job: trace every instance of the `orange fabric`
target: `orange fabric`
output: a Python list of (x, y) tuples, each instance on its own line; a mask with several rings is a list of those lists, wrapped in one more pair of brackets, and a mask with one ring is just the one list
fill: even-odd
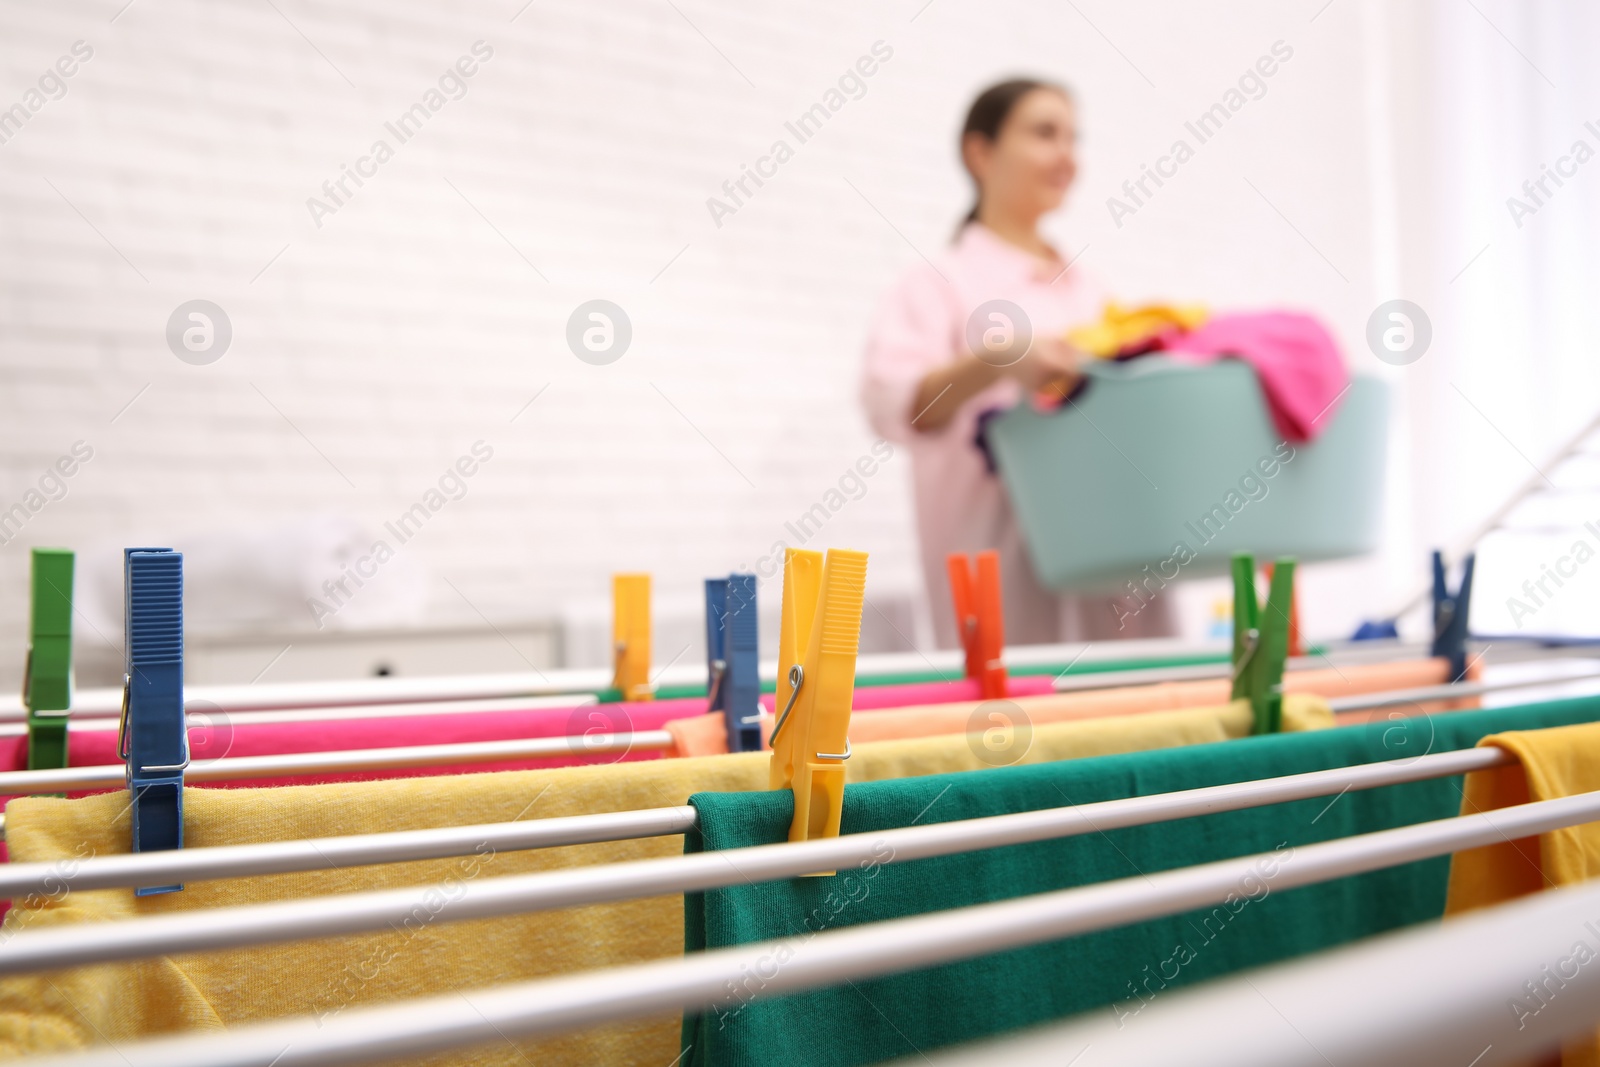
[[(725, 720), (719, 711), (689, 718), (669, 721), (662, 727), (673, 736), (673, 747), (664, 754), (670, 757), (685, 757), (724, 754), (728, 753)], [(774, 716), (762, 716), (760, 726), (763, 750), (768, 749)], [(852, 725), (858, 717), (852, 715)]]
[[(1019, 709), (1033, 725), (1225, 704), (1229, 700), (1231, 684), (1226, 678), (1013, 698), (1003, 703)], [(1444, 684), (1449, 666), (1440, 658), (1291, 672), (1285, 675), (1285, 693), (1312, 693), (1327, 699)], [(986, 703), (969, 701), (866, 712), (852, 717), (849, 734), (852, 744), (963, 733), (982, 729), (988, 723)], [(727, 752), (723, 716), (715, 713), (666, 723), (664, 728), (674, 736), (674, 756), (697, 756)], [(1475, 697), (1339, 716), (1341, 726), (1381, 718), (1479, 706)], [(770, 732), (772, 719), (763, 720), (763, 740)], [(1473, 663), (1466, 677), (1475, 679), (1479, 668)]]
[[(1481, 698), (1473, 696), (1452, 699), (1414, 703), (1398, 707), (1378, 708), (1338, 714), (1339, 725), (1344, 726), (1459, 710), (1471, 710), (1481, 707)], [(1332, 699), (1337, 696), (1384, 692), (1389, 689), (1400, 689), (1447, 684), (1448, 678), (1448, 664), (1443, 658), (1408, 662), (1434, 665), (1436, 672), (1427, 678), (1397, 679), (1392, 683), (1339, 694), (1330, 692), (1322, 694)], [(1476, 682), (1482, 679), (1482, 661), (1469, 659), (1462, 681)], [(1285, 686), (1288, 691), (1297, 691), (1293, 686)]]

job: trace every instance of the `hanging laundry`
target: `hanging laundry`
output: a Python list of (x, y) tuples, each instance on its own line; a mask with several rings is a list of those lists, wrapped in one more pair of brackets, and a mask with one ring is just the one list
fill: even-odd
[[(662, 897), (458, 924), (435, 922), (429, 913), (391, 933), (297, 942), (240, 952), (200, 954), (0, 979), (0, 1059), (179, 1030), (211, 1030), (292, 1012), (336, 1013), (345, 1007), (674, 956), (684, 947), (683, 899)], [(763, 752), (705, 758), (268, 789), (186, 789), (185, 844), (191, 848), (643, 809), (685, 803), (692, 793), (766, 790), (771, 757)], [(420, 862), (192, 883), (180, 893), (138, 898), (129, 890), (85, 891), (15, 902), (0, 935), (21, 929), (378, 889), (437, 884), (440, 913), (476, 878), (668, 856), (682, 852), (678, 837), (662, 837)], [(74, 800), (17, 798), (7, 808), (7, 837), (13, 861), (50, 863), (125, 852), (130, 838), (125, 794), (111, 793)], [(1208, 744), (1249, 734), (1249, 711), (1243, 706), (1157, 714), (1113, 723), (1065, 723), (1031, 730), (1021, 759), (1040, 762), (1166, 746)], [(678, 1021), (659, 1019), (522, 1046), (492, 1046), (453, 1057), (451, 1063), (500, 1067), (601, 1064), (661, 1067), (677, 1057)], [(993, 755), (960, 736), (857, 745), (845, 766), (849, 782), (993, 767)]]
[[(981, 699), (981, 683), (976, 679), (961, 679), (956, 681), (869, 687), (857, 685), (852, 698), (852, 709), (856, 711), (895, 709), (928, 704), (944, 704)], [(1037, 696), (1053, 692), (1053, 675), (1046, 674), (1010, 678), (1009, 691), (1012, 696)], [(771, 710), (771, 694), (764, 696), (764, 704)]]
[[(639, 703), (618, 703), (556, 708), (267, 723), (249, 722), (250, 713), (241, 713), (237, 722), (222, 714), (207, 724), (190, 726), (191, 750), (194, 760), (415, 745), (449, 744), (661, 729), (670, 719), (700, 715), (707, 704), (703, 697), (690, 697)], [(659, 758), (663, 751), (646, 750), (375, 771), (249, 780), (214, 784), (247, 787), (544, 768)], [(965, 680), (856, 688), (853, 703), (855, 711), (979, 699), (978, 682)], [(81, 725), (70, 732), (70, 767), (118, 764), (115, 729), (85, 730)], [(21, 770), (27, 767), (27, 737), (20, 734), (0, 738), (0, 770)], [(1051, 693), (1050, 675), (1016, 678), (1012, 688), (1019, 696)], [(763, 695), (762, 704), (771, 713), (772, 695)]]
[[(1546, 889), (1570, 885), (1600, 876), (1600, 824), (1588, 823), (1527, 838), (1503, 842), (1456, 854), (1451, 865), (1446, 913), (1452, 915), (1484, 908)], [(1499, 746), (1517, 757), (1513, 765), (1468, 774), (1459, 812), (1463, 815), (1600, 790), (1600, 724), (1587, 724), (1495, 734), (1482, 739), (1478, 744)], [(1530, 975), (1537, 993), (1509, 990), (1508, 1008), (1528, 1025), (1536, 1025), (1538, 1015), (1550, 996), (1559, 996), (1559, 985), (1544, 985), (1542, 976)], [(1591, 1067), (1600, 1062), (1600, 1033), (1563, 1045), (1559, 1062), (1565, 1067)], [(1600, 940), (1585, 931), (1574, 931), (1574, 937), (1585, 944), (1589, 961), (1600, 956)]]
[(1124, 358), (1152, 350), (1163, 336), (1192, 330), (1204, 324), (1210, 316), (1204, 305), (1178, 305), (1154, 304), (1126, 307), (1115, 302), (1108, 302), (1103, 309), (1101, 320), (1068, 330), (1066, 340), (1081, 351), (1102, 359)]
[[(1082, 738), (1095, 738), (1086, 749), (1070, 752), (1071, 758), (1197, 742), (1192, 732), (1197, 723), (1209, 732), (1215, 724), (1213, 740), (1250, 736), (1248, 704), (1227, 703), (1225, 686), (1214, 705), (1134, 706), (1134, 700), (1120, 700), (1124, 711), (1080, 716), (1061, 714), (1057, 705), (1064, 697), (1035, 698), (1031, 701), (998, 700), (957, 706), (940, 705), (877, 713), (852, 720), (850, 730), (852, 744), (934, 740), (998, 729), (1030, 731), (1066, 725), (1083, 726)], [(713, 714), (668, 722), (664, 728), (675, 738), (670, 754), (678, 757), (706, 756), (726, 753), (726, 742), (717, 740)], [(1293, 695), (1285, 699), (1285, 730), (1323, 729), (1335, 725), (1334, 715), (1322, 697)], [(764, 745), (770, 736), (773, 719), (762, 723)], [(1164, 743), (1152, 743), (1167, 734), (1173, 739)]]
[[(659, 729), (669, 719), (704, 710), (703, 697), (632, 705), (616, 704), (575, 707), (265, 723), (248, 721), (251, 713), (240, 713), (238, 722), (220, 714), (199, 725), (193, 707), (189, 731), (192, 760), (203, 761), (222, 758), (568, 736), (586, 733)], [(516, 769), (549, 768), (588, 763), (660, 758), (660, 751), (643, 751), (522, 759), (454, 766), (418, 767), (312, 777), (272, 778), (216, 784), (235, 786), (291, 785)], [(69, 732), (70, 766), (99, 766), (119, 763), (116, 729), (88, 730), (79, 726)], [(27, 759), (19, 737), (0, 739), (0, 761), (6, 764)]]
[[(1219, 679), (1080, 691), (1010, 699), (988, 705), (980, 701), (881, 710), (852, 720), (850, 737), (858, 743), (969, 732), (976, 716), (986, 724), (988, 712), (1004, 716), (1011, 709), (1026, 715), (1033, 725), (1219, 705), (1228, 702), (1230, 681)], [(1294, 671), (1284, 675), (1287, 694), (1313, 693), (1330, 698), (1445, 684), (1449, 665), (1440, 658), (1345, 667), (1335, 670)], [(726, 740), (718, 732), (718, 716), (695, 716), (667, 722), (664, 728), (674, 735), (673, 755), (702, 756), (726, 752)], [(1478, 707), (1478, 698), (1460, 698), (1400, 709), (1403, 713), (1419, 714)], [(1393, 708), (1353, 714), (1341, 720), (1346, 724), (1393, 713)], [(1469, 681), (1479, 677), (1480, 666), (1474, 663), (1469, 670)]]
[[(1176, 987), (1440, 917), (1449, 863), (1442, 857), (1283, 893), (1273, 892), (1274, 867), (1269, 860), (1221, 906), (949, 965), (765, 1000), (750, 1000), (764, 977), (759, 966), (715, 1011), (685, 1017), (681, 1062), (701, 1067), (782, 1063), (803, 1047), (808, 1067), (848, 1067), (888, 1060), (1097, 1008), (1129, 1022)], [(1254, 853), (1282, 854), (1294, 847), (1456, 814), (1459, 800), (1455, 779), (1443, 778), (1064, 839), (903, 863), (868, 863), (836, 875), (743, 885), (689, 896), (687, 952), (780, 938), (803, 960), (809, 933), (1065, 888)], [(1382, 757), (1386, 735), (1360, 728), (1254, 737), (1232, 743), (848, 787), (845, 796), (842, 835), (1201, 787), (1357, 764)], [(790, 820), (788, 793), (696, 795), (700, 829), (687, 840), (691, 850), (728, 849), (785, 840)], [(1453, 714), (1417, 721), (1435, 752), (1464, 748), (1505, 727), (1539, 728), (1600, 719), (1600, 698)]]

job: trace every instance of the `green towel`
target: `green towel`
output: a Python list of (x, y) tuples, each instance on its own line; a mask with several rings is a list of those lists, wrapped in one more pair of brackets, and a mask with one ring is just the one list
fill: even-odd
[[(1442, 916), (1449, 857), (1438, 858), (1285, 892), (1272, 889), (1270, 871), (1242, 883), (1232, 904), (929, 969), (765, 1000), (749, 1000), (761, 983), (759, 969), (715, 1011), (684, 1019), (685, 1065), (764, 1065), (803, 1062), (809, 1067), (875, 1063), (1099, 1008), (1131, 1024), (1142, 1007), (1173, 988)], [(1462, 801), (1458, 776), (1045, 842), (842, 872), (832, 877), (766, 882), (686, 896), (686, 951), (788, 937), (797, 945), (811, 932), (1038, 893), (1455, 816)], [(840, 833), (849, 834), (1180, 790), (1470, 747), (1488, 733), (1600, 720), (1600, 696), (1139, 753), (847, 786)], [(700, 829), (688, 835), (687, 850), (729, 849), (786, 840), (793, 794), (781, 792), (695, 794)]]

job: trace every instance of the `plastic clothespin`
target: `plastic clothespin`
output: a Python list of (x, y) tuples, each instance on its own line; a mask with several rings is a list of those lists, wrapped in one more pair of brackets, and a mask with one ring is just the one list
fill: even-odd
[[(1287, 652), (1288, 657), (1299, 657), (1304, 655), (1304, 648), (1301, 633), (1297, 577), (1291, 590), (1291, 599), (1289, 613)], [(1262, 570), (1269, 584), (1275, 572), (1275, 565), (1269, 561), (1263, 565)]]
[(1459, 589), (1453, 594), (1448, 590), (1446, 569), (1442, 553), (1436, 549), (1432, 554), (1432, 593), (1434, 633), (1430, 655), (1449, 660), (1449, 680), (1460, 681), (1466, 674), (1468, 626), (1475, 559), (1475, 554), (1467, 555), (1463, 563)]
[(1281, 728), (1282, 680), (1288, 645), (1288, 633), (1296, 561), (1287, 558), (1278, 560), (1274, 569), (1265, 606), (1259, 604), (1256, 591), (1254, 561), (1250, 555), (1241, 553), (1233, 556), (1234, 607), (1233, 671), (1232, 700), (1246, 699), (1250, 702), (1253, 718), (1253, 734), (1277, 733)]
[(1004, 633), (998, 552), (986, 549), (971, 558), (959, 552), (947, 555), (947, 566), (957, 621), (966, 655), (966, 676), (979, 682), (981, 695), (984, 700), (1005, 698), (1008, 694), (1008, 678), (1003, 659)]
[(74, 553), (68, 549), (33, 548), (31, 555), (31, 597), (29, 645), (24, 674), (22, 698), (28, 715), (28, 769), (61, 769), (68, 766), (68, 712), (71, 702), (71, 659)]
[(1352, 641), (1383, 640), (1399, 639), (1398, 629), (1396, 620), (1392, 619), (1363, 621), (1351, 638)]
[(850, 757), (848, 734), (866, 574), (867, 553), (833, 548), (826, 553), (791, 548), (786, 550), (780, 632), (777, 706), (782, 709), (771, 736), (770, 789), (793, 789), (794, 809), (789, 838), (790, 842), (838, 836), (845, 779), (844, 761)]
[[(125, 550), (126, 673), (118, 752), (126, 761), (131, 807), (133, 852), (181, 849), (183, 842), (183, 775), (190, 759), (183, 695), (182, 554), (167, 548), (130, 548)], [(182, 890), (181, 884), (136, 889), (139, 896)]]
[(625, 573), (613, 575), (613, 644), (615, 656), (615, 669), (613, 687), (620, 691), (622, 700), (632, 702), (653, 700), (654, 692), (649, 680), (651, 653), (650, 574)]
[(762, 746), (756, 591), (756, 575), (735, 573), (724, 579), (705, 580), (709, 711), (721, 711), (725, 718), (729, 752), (759, 751)]

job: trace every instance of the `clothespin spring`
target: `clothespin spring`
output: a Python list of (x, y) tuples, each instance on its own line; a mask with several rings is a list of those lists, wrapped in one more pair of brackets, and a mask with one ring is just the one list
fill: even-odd
[[(804, 679), (804, 671), (802, 665), (796, 664), (791, 667), (788, 678), (791, 686), (791, 693), (785, 707), (769, 739), (769, 747), (775, 742), (799, 695)], [(853, 750), (850, 741), (846, 737), (844, 753), (838, 754), (817, 752), (815, 758), (841, 761), (850, 759)]]
[(768, 741), (769, 747), (774, 745), (781, 730), (788, 718), (800, 693), (801, 687), (804, 681), (804, 670), (800, 664), (794, 664), (789, 671), (788, 678), (791, 689), (788, 701), (776, 724)]
[(707, 707), (712, 708), (716, 707), (727, 669), (727, 661), (722, 659), (716, 659), (711, 662), (711, 684), (709, 689)]
[[(712, 661), (712, 681), (708, 696), (708, 707), (715, 706), (726, 676), (727, 664), (725, 660), (720, 659)], [(760, 722), (765, 715), (764, 709), (758, 706), (755, 714), (740, 717), (738, 721), (740, 725), (748, 725)]]
[(33, 651), (30, 645), (25, 655), (25, 659), (21, 693), (22, 707), (30, 708)]
[(1254, 627), (1245, 632), (1243, 640), (1243, 647), (1240, 658), (1233, 668), (1232, 673), (1232, 680), (1236, 682), (1246, 671), (1260, 644), (1260, 631)]
[[(128, 718), (131, 683), (131, 678), (125, 674), (118, 734), (118, 751), (119, 759), (124, 762), (129, 761), (131, 746), (128, 731)], [(143, 774), (154, 772), (180, 773), (188, 768), (192, 761), (187, 725), (183, 732), (184, 758), (181, 763), (165, 765), (142, 765), (139, 770)], [(132, 769), (130, 765), (127, 776), (132, 777)]]

